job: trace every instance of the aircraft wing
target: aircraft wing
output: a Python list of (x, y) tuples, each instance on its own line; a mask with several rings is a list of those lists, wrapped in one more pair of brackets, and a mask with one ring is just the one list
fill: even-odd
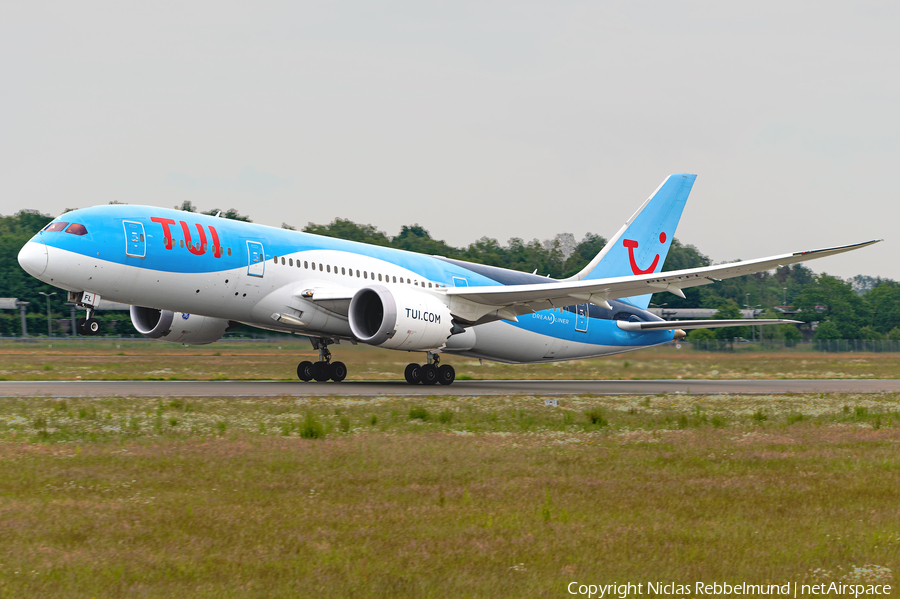
[(857, 244), (786, 254), (777, 256), (697, 268), (642, 275), (527, 285), (458, 287), (445, 289), (450, 300), (451, 311), (459, 317), (474, 322), (491, 313), (502, 319), (515, 320), (517, 315), (582, 302), (589, 302), (608, 308), (608, 300), (623, 298), (664, 291), (683, 297), (682, 289), (712, 283), (723, 279), (761, 272), (788, 265), (847, 252), (874, 244), (882, 240), (873, 240)]

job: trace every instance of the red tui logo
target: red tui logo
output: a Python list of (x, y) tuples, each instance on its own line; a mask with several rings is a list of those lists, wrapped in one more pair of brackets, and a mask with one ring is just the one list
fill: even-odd
[[(199, 236), (199, 244), (193, 244), (189, 226), (185, 221), (178, 221), (181, 227), (184, 237), (184, 242), (189, 252), (195, 255), (203, 255), (207, 250), (207, 240), (205, 232), (203, 228), (200, 224), (195, 223), (196, 228)], [(174, 243), (170, 226), (175, 225), (176, 221), (169, 218), (151, 217), (151, 221), (159, 224), (163, 227), (165, 249), (170, 250), (174, 249)], [(212, 240), (211, 248), (214, 256), (218, 259), (222, 254), (222, 248), (219, 242), (217, 231), (213, 226), (208, 226)]]
[[(648, 269), (642, 269), (638, 267), (634, 254), (634, 250), (639, 247), (639, 242), (635, 240), (623, 239), (623, 246), (628, 247), (630, 265), (633, 273), (635, 275), (649, 274), (654, 272), (658, 264), (660, 256), (657, 253)], [(661, 244), (665, 243), (667, 237), (665, 233), (661, 232), (659, 236), (659, 240)]]

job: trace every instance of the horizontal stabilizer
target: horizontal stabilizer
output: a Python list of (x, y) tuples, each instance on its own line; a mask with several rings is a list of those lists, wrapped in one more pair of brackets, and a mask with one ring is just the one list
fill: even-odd
[(623, 330), (633, 331), (687, 329), (716, 328), (740, 326), (784, 324), (798, 324), (802, 321), (783, 319), (716, 319), (711, 320), (671, 321), (653, 321), (643, 322), (617, 321), (618, 327)]

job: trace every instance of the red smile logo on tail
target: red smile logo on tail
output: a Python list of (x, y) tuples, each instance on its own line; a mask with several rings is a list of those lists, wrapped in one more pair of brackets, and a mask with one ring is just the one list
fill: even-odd
[[(638, 267), (634, 254), (634, 250), (639, 247), (639, 242), (635, 240), (623, 239), (623, 245), (628, 248), (630, 265), (633, 273), (635, 275), (649, 274), (654, 272), (659, 262), (659, 253), (655, 256), (649, 268), (644, 270)], [(661, 244), (665, 242), (667, 238), (665, 233), (663, 231), (659, 236), (659, 240)]]

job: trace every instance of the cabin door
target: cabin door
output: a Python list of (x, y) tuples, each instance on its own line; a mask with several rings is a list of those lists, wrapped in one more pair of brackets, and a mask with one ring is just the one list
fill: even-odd
[(133, 221), (123, 221), (126, 239), (126, 256), (140, 258), (144, 258), (146, 253), (146, 245), (144, 228), (142, 223)]
[(577, 304), (575, 307), (576, 312), (575, 325), (575, 330), (578, 332), (587, 332), (588, 326), (588, 304)]
[(259, 242), (251, 241), (247, 241), (248, 253), (248, 269), (247, 274), (250, 276), (263, 277), (265, 269), (265, 257), (263, 245)]

